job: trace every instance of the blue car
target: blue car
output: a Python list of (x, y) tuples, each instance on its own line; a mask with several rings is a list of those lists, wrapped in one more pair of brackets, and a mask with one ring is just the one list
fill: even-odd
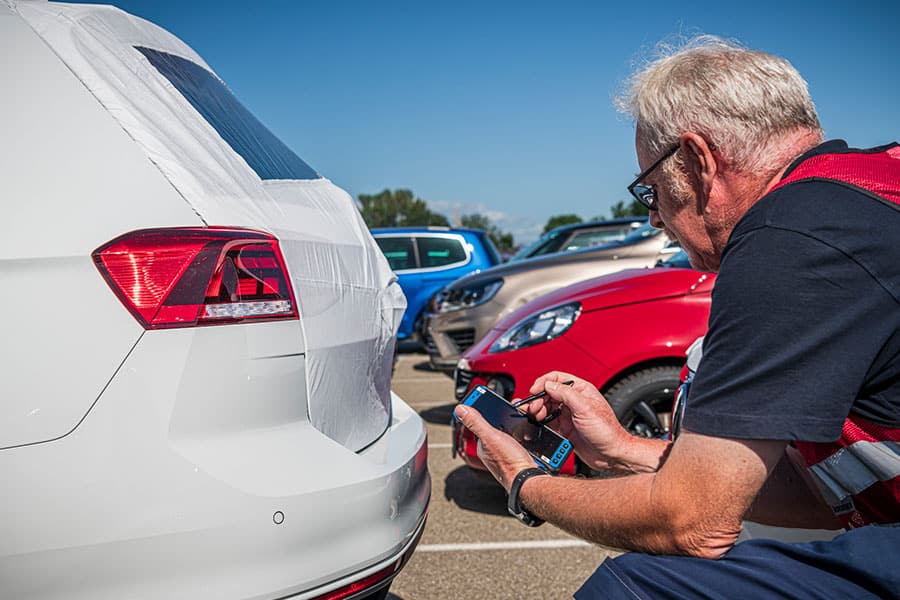
[(444, 286), (467, 274), (491, 267), (501, 262), (500, 255), (486, 232), (481, 230), (432, 226), (428, 227), (374, 228), (371, 232), (398, 278), (401, 287), (407, 299), (407, 306), (397, 336), (399, 341), (414, 341), (417, 337), (419, 323), (432, 296)]

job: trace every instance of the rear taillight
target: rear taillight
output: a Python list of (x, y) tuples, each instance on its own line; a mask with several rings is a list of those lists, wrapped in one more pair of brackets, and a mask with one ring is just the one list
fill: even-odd
[(399, 560), (394, 563), (364, 578), (317, 597), (313, 600), (343, 600), (352, 596), (356, 596), (364, 591), (371, 591), (377, 584), (382, 584), (399, 569)]
[(296, 319), (298, 315), (284, 260), (275, 237), (267, 233), (235, 228), (210, 227), (206, 228), (173, 228), (140, 230), (125, 234), (100, 247), (92, 253), (96, 265), (114, 292), (145, 329), (154, 329), (280, 319)]

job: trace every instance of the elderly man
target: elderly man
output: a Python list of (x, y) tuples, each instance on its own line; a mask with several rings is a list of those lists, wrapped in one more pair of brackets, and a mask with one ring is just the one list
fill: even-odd
[[(546, 520), (584, 539), (633, 551), (604, 562), (575, 597), (900, 597), (900, 526), (900, 489), (900, 148), (896, 144), (868, 150), (849, 149), (842, 141), (825, 142), (805, 81), (786, 60), (705, 36), (652, 63), (635, 76), (623, 104), (636, 119), (636, 152), (643, 171), (628, 190), (650, 210), (651, 222), (678, 240), (697, 269), (719, 271), (704, 354), (687, 401), (681, 433), (672, 441), (630, 437), (595, 388), (573, 375), (554, 371), (536, 380), (531, 392), (548, 391), (548, 399), (535, 401), (528, 410), (537, 418), (561, 408), (558, 425), (585, 464), (620, 476), (594, 479), (542, 476), (528, 453), (509, 436), (491, 427), (474, 409), (459, 405), (456, 414), (479, 439), (485, 464), (508, 492), (526, 522)], [(762, 539), (736, 543), (743, 519), (785, 527), (848, 529), (832, 541), (792, 545)]]

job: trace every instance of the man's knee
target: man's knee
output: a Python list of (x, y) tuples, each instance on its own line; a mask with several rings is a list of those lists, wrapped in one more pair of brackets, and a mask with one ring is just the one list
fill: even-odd
[[(711, 589), (728, 590), (728, 587), (716, 587), (723, 582), (721, 561), (682, 556), (654, 555), (632, 552), (605, 561), (578, 592), (575, 597), (579, 600), (586, 598), (656, 599), (695, 597)], [(719, 596), (728, 598), (728, 593), (723, 591)]]

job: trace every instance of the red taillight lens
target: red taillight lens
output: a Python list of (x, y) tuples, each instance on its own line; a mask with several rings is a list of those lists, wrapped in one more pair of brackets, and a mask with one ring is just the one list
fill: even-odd
[(298, 315), (284, 261), (275, 237), (262, 232), (232, 228), (211, 227), (207, 228), (175, 228), (139, 230), (121, 236), (95, 250), (92, 255), (96, 265), (112, 289), (145, 329), (154, 329), (278, 319), (296, 319)]
[(389, 577), (392, 576), (397, 569), (399, 562), (386, 567), (371, 575), (362, 579), (315, 598), (315, 600), (342, 600), (365, 590), (367, 590), (382, 582)]

